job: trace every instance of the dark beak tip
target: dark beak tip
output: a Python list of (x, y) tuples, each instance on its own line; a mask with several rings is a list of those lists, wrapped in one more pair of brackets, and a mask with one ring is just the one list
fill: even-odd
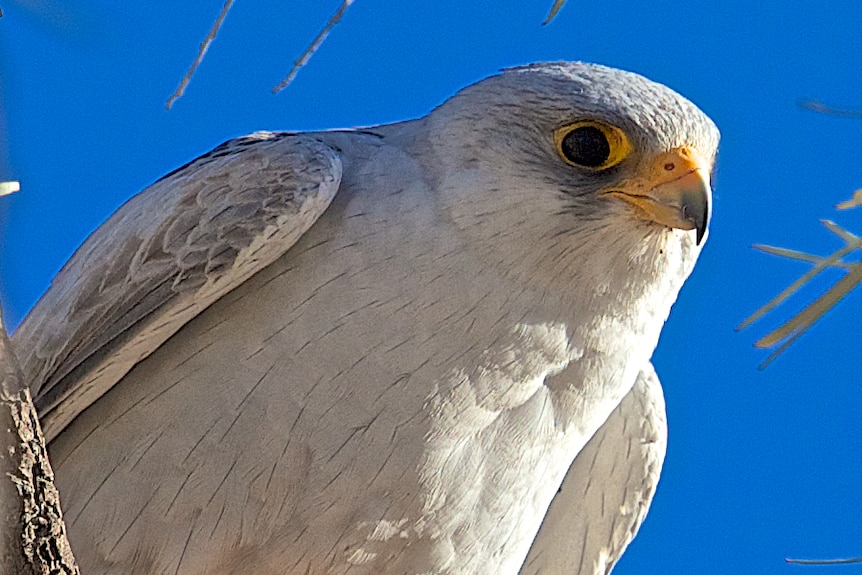
[(708, 205), (704, 213), (693, 216), (689, 214), (689, 206), (683, 206), (683, 216), (687, 221), (691, 222), (692, 226), (696, 231), (696, 245), (700, 246), (706, 233), (711, 214)]

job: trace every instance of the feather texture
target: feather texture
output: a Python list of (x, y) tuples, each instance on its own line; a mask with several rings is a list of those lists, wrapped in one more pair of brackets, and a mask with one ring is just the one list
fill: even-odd
[[(92, 575), (315, 574), (339, 575), (514, 574), (609, 571), (635, 533), (652, 497), (662, 458), (665, 424), (660, 390), (649, 360), (671, 308), (700, 251), (693, 231), (651, 221), (606, 194), (654, 172), (656, 157), (684, 146), (712, 163), (719, 137), (713, 123), (688, 100), (640, 76), (598, 66), (557, 63), (510, 69), (463, 90), (423, 119), (365, 129), (301, 134), (261, 133), (228, 142), (155, 183), (122, 207), (81, 246), (13, 337), (43, 418), (72, 543), (83, 570)], [(631, 141), (631, 153), (611, 170), (585, 170), (563, 160), (553, 144), (555, 129), (582, 120), (612, 124)]]
[(129, 201), (90, 237), (54, 280), (52, 286), (14, 336), (25, 377), (36, 383), (33, 390), (48, 442), (77, 415), (198, 313), (284, 253), (320, 216), (336, 193), (341, 175), (341, 163), (334, 151), (318, 140), (300, 135), (260, 133), (230, 141), (166, 176)]

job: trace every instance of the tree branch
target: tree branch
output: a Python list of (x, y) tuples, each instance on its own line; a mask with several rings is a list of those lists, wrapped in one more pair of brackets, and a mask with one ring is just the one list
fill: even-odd
[(832, 559), (813, 560), (809, 559), (798, 559), (786, 558), (785, 562), (793, 564), (810, 565), (822, 565), (843, 564), (862, 563), (862, 557), (858, 557), (856, 558)]
[(234, 0), (226, 0), (226, 1), (220, 13), (200, 47), (196, 57), (189, 69), (182, 79), (180, 84), (173, 94), (170, 96), (165, 105), (166, 109), (170, 110), (173, 104), (178, 98), (182, 96), (197, 68), (202, 61), (210, 45), (215, 38)]
[(843, 117), (858, 118), (862, 118), (862, 110), (857, 110), (838, 108), (829, 106), (820, 101), (812, 99), (806, 99), (799, 102), (799, 106), (805, 109), (824, 114)]
[(332, 29), (341, 19), (354, 0), (343, 0), (341, 5), (337, 11), (333, 15), (321, 31), (298, 59), (294, 62), (293, 66), (287, 76), (276, 86), (272, 90), (273, 93), (278, 93), (289, 85), (296, 76), (302, 66), (303, 67), (324, 41)]
[(26, 575), (78, 575), (79, 572), (67, 539), (59, 499), (37, 415), (27, 387), (24, 382), (5, 329), (0, 321), (0, 417), (0, 526), (0, 573)]

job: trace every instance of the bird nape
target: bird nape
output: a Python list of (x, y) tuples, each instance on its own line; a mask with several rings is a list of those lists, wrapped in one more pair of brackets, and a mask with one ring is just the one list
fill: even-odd
[(492, 574), (607, 573), (615, 564), (643, 520), (655, 489), (664, 455), (666, 428), (661, 388), (650, 361), (659, 333), (707, 235), (711, 198), (709, 176), (719, 140), (715, 125), (693, 104), (669, 89), (632, 73), (581, 63), (548, 63), (510, 69), (469, 86), (421, 119), (357, 130), (298, 133), (259, 133), (229, 141), (156, 182), (126, 203), (82, 244), (13, 337), (43, 422), (71, 540), (83, 574)]

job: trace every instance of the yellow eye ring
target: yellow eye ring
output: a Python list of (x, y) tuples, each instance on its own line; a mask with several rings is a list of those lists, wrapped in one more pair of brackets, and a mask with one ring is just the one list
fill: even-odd
[(600, 171), (611, 167), (621, 162), (631, 152), (631, 144), (623, 131), (614, 126), (594, 121), (579, 121), (559, 128), (554, 131), (554, 144), (561, 158), (567, 163), (577, 167)]

